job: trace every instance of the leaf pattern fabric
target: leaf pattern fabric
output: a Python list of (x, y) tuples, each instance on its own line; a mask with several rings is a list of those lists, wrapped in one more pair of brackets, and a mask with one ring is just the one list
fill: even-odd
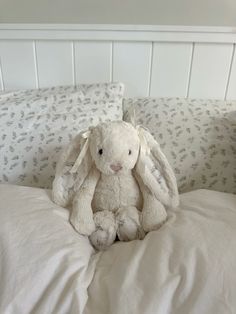
[(20, 91), (4, 93), (0, 94), (0, 182), (40, 187), (46, 188), (50, 188), (55, 174), (56, 163), (63, 147), (70, 142), (73, 137), (81, 131), (99, 123), (110, 120), (122, 120), (122, 103), (124, 88), (123, 84), (119, 83), (105, 83), (103, 84), (89, 84), (33, 90)]
[(144, 98), (140, 99), (126, 99), (124, 103), (124, 119), (130, 121), (130, 106), (134, 106), (137, 123), (147, 127), (158, 142), (169, 161), (176, 175), (180, 192), (184, 192), (196, 189), (202, 188), (232, 193), (236, 193), (236, 101), (205, 100), (191, 99), (167, 98)]

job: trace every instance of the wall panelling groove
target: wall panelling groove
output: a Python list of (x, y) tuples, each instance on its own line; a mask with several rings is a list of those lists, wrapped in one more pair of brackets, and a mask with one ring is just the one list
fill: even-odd
[(39, 88), (39, 83), (38, 68), (37, 54), (36, 47), (36, 41), (33, 41), (33, 48), (34, 64), (35, 74), (36, 88)]
[(151, 88), (152, 78), (153, 62), (153, 56), (154, 48), (154, 44), (155, 43), (151, 42), (150, 54), (149, 63), (149, 74), (148, 87), (148, 91), (147, 96), (150, 97), (151, 97)]
[(234, 47), (232, 55), (232, 60), (231, 67), (229, 75), (228, 86), (226, 94), (226, 99), (227, 99), (231, 100), (236, 99), (236, 58), (235, 45), (234, 43)]
[(191, 58), (188, 77), (188, 82), (187, 91), (186, 98), (188, 98), (189, 97), (190, 83), (192, 72), (192, 68), (194, 55), (195, 43), (192, 43), (191, 52)]

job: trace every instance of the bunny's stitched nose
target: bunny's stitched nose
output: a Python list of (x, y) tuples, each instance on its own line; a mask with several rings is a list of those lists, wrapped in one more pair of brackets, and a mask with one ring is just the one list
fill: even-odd
[(119, 163), (115, 164), (111, 164), (110, 167), (113, 171), (117, 172), (121, 170), (122, 168), (121, 164)]

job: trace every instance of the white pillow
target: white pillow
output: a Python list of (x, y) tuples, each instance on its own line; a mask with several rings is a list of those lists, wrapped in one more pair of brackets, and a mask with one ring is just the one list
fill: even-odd
[(91, 283), (94, 274), (96, 257), (87, 237), (78, 234), (67, 220), (59, 216), (67, 212), (51, 201), (51, 192), (47, 190), (29, 187), (0, 184), (0, 234), (1, 238), (0, 245), (0, 313), (82, 313), (88, 298), (88, 288)]
[(76, 134), (92, 125), (96, 125), (100, 122), (111, 120), (122, 119), (122, 100), (124, 89), (123, 83), (105, 83), (103, 84), (82, 85), (35, 90), (20, 91), (0, 94), (0, 162), (1, 166), (0, 173), (0, 182), (4, 182), (30, 186), (35, 186), (47, 188), (51, 187), (55, 172), (55, 168), (58, 157), (64, 145), (68, 143)]
[[(233, 102), (216, 100), (207, 100), (168, 98), (153, 99), (147, 98), (141, 99), (126, 99), (124, 103), (124, 109), (126, 112), (129, 107), (134, 104), (137, 122), (148, 128), (156, 139), (160, 144), (172, 167), (176, 175), (180, 192), (184, 192), (196, 189), (203, 188), (227, 192), (236, 193), (236, 120), (232, 113), (236, 111), (236, 101)], [(129, 120), (131, 115), (127, 112), (125, 119)]]

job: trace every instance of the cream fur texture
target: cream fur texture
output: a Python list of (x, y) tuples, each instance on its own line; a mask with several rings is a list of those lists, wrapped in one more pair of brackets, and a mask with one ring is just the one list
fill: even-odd
[(72, 211), (70, 217), (70, 222), (79, 233), (90, 237), (90, 241), (97, 250), (105, 250), (114, 242), (117, 236), (122, 241), (127, 241), (144, 238), (146, 232), (158, 229), (167, 218), (166, 207), (178, 207), (179, 198), (175, 176), (166, 158), (162, 152), (158, 144), (147, 130), (141, 127), (135, 127), (131, 124), (123, 121), (115, 121), (102, 123), (76, 136), (62, 154), (57, 166), (55, 178), (53, 184), (53, 201), (63, 207), (72, 205)]

